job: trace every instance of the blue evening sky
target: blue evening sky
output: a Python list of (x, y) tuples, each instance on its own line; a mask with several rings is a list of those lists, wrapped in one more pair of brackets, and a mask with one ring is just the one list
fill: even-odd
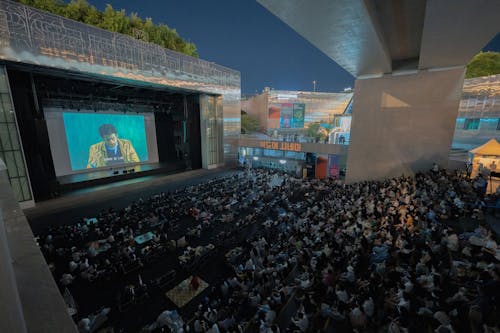
[[(354, 78), (329, 58), (256, 2), (255, 0), (135, 0), (88, 0), (92, 4), (102, 10), (107, 2), (117, 9), (125, 9), (127, 13), (137, 12), (141, 18), (151, 17), (155, 23), (164, 23), (177, 30), (181, 37), (196, 44), (200, 58), (241, 71), (242, 94), (253, 94), (261, 91), (266, 87), (283, 90), (302, 90), (309, 91), (313, 89), (312, 81), (317, 81), (316, 91), (336, 92), (353, 85)], [(500, 33), (484, 50), (500, 51)]]

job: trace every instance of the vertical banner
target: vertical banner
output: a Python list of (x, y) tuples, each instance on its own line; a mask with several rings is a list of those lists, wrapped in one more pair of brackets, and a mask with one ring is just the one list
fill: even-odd
[(328, 155), (329, 175), (329, 177), (334, 178), (339, 178), (339, 159), (338, 155)]
[(271, 106), (269, 107), (268, 122), (268, 128), (275, 129), (280, 127), (280, 113), (281, 109), (279, 107), (275, 106)]
[(281, 110), (280, 127), (283, 128), (291, 128), (292, 119), (293, 115), (293, 104), (291, 103), (282, 103), (281, 106)]
[(292, 128), (302, 128), (304, 127), (305, 109), (305, 104), (303, 103), (294, 103), (293, 106), (293, 111)]
[(328, 160), (326, 156), (318, 156), (317, 159), (316, 163), (316, 167), (315, 178), (319, 179), (323, 179), (327, 177), (327, 170)]

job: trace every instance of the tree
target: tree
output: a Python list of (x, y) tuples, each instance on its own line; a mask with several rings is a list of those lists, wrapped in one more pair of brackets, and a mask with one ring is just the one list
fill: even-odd
[(467, 66), (466, 78), (470, 78), (483, 76), (487, 76), (491, 75), (500, 74), (500, 52), (481, 52), (474, 56)]
[(64, 16), (71, 19), (78, 21), (83, 22), (85, 21), (85, 17), (89, 16), (91, 8), (91, 6), (85, 1), (87, 0), (77, 0), (69, 3), (65, 8), (65, 12)]
[(321, 126), (321, 123), (317, 122), (313, 123), (310, 123), (308, 127), (307, 128), (307, 136), (318, 140), (323, 140), (326, 138), (327, 134), (326, 130)]
[(260, 123), (258, 119), (249, 115), (244, 111), (242, 109), (241, 114), (241, 133), (244, 134), (248, 134), (254, 132), (256, 132), (260, 130)]
[(310, 137), (316, 138), (319, 135), (320, 123), (318, 122), (314, 123), (310, 123), (307, 129), (307, 136)]
[(82, 22), (90, 25), (97, 26), (102, 22), (102, 19), (103, 15), (101, 11), (97, 10), (94, 6), (90, 6), (86, 16), (84, 17)]
[(129, 19), (126, 15), (124, 10), (118, 11), (114, 10), (111, 5), (107, 4), (103, 15), (103, 19), (99, 27), (110, 31), (122, 33), (127, 34), (130, 27)]
[(131, 13), (128, 17), (125, 10), (115, 10), (112, 6), (108, 4), (103, 12), (99, 11), (85, 0), (71, 0), (68, 4), (61, 0), (17, 0), (18, 2), (71, 19), (111, 31), (128, 35), (140, 40), (157, 44), (163, 47), (195, 57), (198, 57), (196, 46), (192, 43), (186, 41), (179, 36), (176, 30), (170, 28), (164, 24), (155, 25), (150, 17), (143, 21), (136, 13)]

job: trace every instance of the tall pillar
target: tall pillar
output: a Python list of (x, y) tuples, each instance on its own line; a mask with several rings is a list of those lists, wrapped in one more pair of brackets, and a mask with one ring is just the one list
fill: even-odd
[(201, 141), (202, 167), (205, 169), (210, 169), (224, 165), (223, 134), (222, 96), (206, 95), (204, 94), (200, 96), (200, 119)]
[(378, 180), (403, 175), (410, 175), (430, 168), (434, 162), (444, 167), (447, 166), (461, 94), (465, 70), (464, 66), (448, 69), (418, 71), (404, 75), (387, 75), (375, 78), (356, 79), (351, 134), (347, 163), (346, 183), (351, 183), (364, 180)]

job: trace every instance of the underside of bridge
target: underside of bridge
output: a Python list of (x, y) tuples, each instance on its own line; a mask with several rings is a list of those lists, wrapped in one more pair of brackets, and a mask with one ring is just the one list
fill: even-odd
[(370, 179), (382, 179), (403, 174), (411, 174), (430, 167), (434, 161), (446, 167), (457, 115), (466, 65), (500, 30), (500, 0), (317, 0), (313, 2), (300, 0), (256, 0), (356, 78), (350, 146), (348, 155), (346, 182), (353, 182)]

